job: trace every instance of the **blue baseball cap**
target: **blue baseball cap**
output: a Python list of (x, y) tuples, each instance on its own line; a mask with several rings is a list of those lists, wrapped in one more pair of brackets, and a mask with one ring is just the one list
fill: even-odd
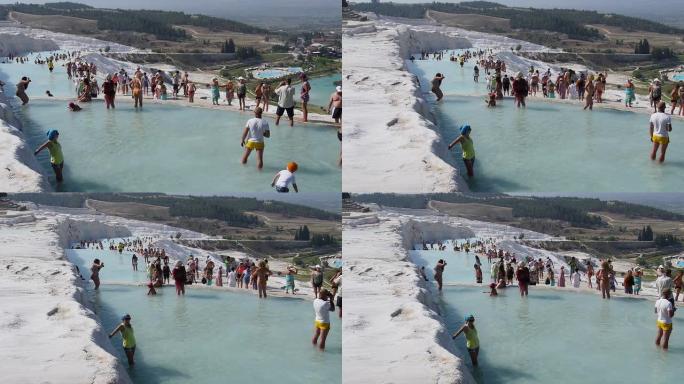
[(463, 135), (468, 134), (471, 130), (471, 128), (469, 124), (465, 123), (460, 128), (460, 133)]
[(474, 322), (475, 318), (474, 315), (470, 314), (469, 314), (464, 317), (464, 321), (468, 322), (468, 321), (472, 319)]
[(47, 132), (47, 136), (49, 140), (52, 140), (58, 136), (59, 134), (58, 130), (50, 130)]

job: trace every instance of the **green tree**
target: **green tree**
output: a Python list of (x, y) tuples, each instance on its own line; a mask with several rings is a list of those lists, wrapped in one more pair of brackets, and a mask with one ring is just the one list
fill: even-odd
[(656, 247), (660, 248), (661, 247), (665, 247), (673, 245), (676, 245), (680, 243), (677, 237), (676, 237), (672, 234), (663, 234), (661, 235), (656, 235), (654, 239), (654, 244), (655, 242)]
[(255, 58), (259, 56), (259, 55), (256, 49), (252, 47), (242, 47), (238, 46), (235, 51), (236, 55), (236, 58), (242, 60), (242, 59)]

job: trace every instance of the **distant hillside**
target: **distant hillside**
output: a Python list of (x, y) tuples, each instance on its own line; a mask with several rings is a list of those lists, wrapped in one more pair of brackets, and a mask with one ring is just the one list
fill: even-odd
[(615, 14), (606, 14), (595, 11), (563, 9), (516, 8), (496, 3), (483, 1), (457, 3), (441, 3), (403, 4), (387, 2), (371, 3), (356, 3), (351, 5), (354, 10), (366, 12), (373, 12), (387, 16), (411, 18), (424, 18), (427, 10), (457, 14), (475, 14), (506, 19), (510, 20), (510, 27), (515, 29), (536, 30), (543, 30), (565, 34), (571, 39), (590, 41), (603, 38), (598, 30), (585, 25), (598, 24), (619, 27), (629, 31), (639, 31), (684, 35), (684, 29), (674, 27), (643, 19)]
[(60, 2), (56, 3), (48, 3), (43, 5), (18, 3), (5, 5), (0, 5), (0, 18), (6, 19), (11, 11), (34, 15), (53, 15), (66, 16), (96, 21), (98, 30), (144, 33), (154, 35), (158, 40), (179, 41), (188, 38), (186, 31), (174, 26), (181, 25), (187, 25), (207, 28), (214, 31), (227, 31), (251, 34), (268, 34), (267, 30), (242, 23), (226, 19), (202, 15), (187, 14), (183, 12), (173, 12), (157, 10), (134, 10), (94, 8), (84, 4), (69, 2)]
[(495, 0), (498, 2), (511, 7), (532, 7), (552, 9), (555, 8), (566, 8), (571, 7), (575, 9), (595, 10), (602, 13), (614, 13), (646, 19), (678, 27), (684, 27), (684, 18), (681, 17), (681, 12), (674, 12), (680, 8), (682, 4), (681, 0), (658, 0), (656, 4), (651, 0), (602, 0), (598, 1), (594, 0), (573, 0), (571, 3), (566, 0), (544, 0), (543, 2), (539, 0)]
[(354, 200), (358, 202), (374, 203), (386, 206), (404, 208), (422, 209), (427, 208), (429, 200), (433, 200), (451, 203), (476, 203), (511, 208), (513, 217), (541, 219), (549, 219), (566, 221), (574, 226), (589, 228), (603, 225), (600, 218), (589, 213), (598, 212), (607, 212), (621, 214), (630, 217), (650, 218), (664, 220), (684, 220), (684, 215), (647, 206), (619, 201), (606, 201), (593, 198), (559, 197), (512, 197), (504, 195), (477, 196), (456, 194), (400, 195), (388, 194), (354, 195)]
[(169, 208), (169, 214), (174, 217), (189, 217), (221, 220), (235, 226), (251, 227), (261, 225), (261, 221), (254, 216), (244, 212), (262, 212), (275, 213), (288, 217), (312, 218), (322, 220), (339, 220), (339, 214), (305, 206), (276, 201), (242, 197), (209, 197), (175, 196), (160, 194), (82, 193), (66, 193), (52, 194), (24, 193), (22, 194), (12, 194), (8, 197), (15, 201), (29, 201), (37, 204), (75, 208), (80, 208), (84, 207), (86, 200), (91, 199), (106, 202), (122, 202), (164, 207)]

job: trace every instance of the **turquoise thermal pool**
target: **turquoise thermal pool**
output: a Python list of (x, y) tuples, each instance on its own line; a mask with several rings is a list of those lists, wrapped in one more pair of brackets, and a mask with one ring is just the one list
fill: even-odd
[[(407, 62), (408, 69), (417, 75), (421, 83), (423, 92), (428, 93), (430, 81), (436, 72), (443, 72), (446, 76), (442, 88), (446, 96), (444, 100), (436, 104), (435, 113), (441, 135), (447, 144), (459, 135), (458, 128), (467, 121), (471, 126), (476, 155), (475, 178), (466, 181), (471, 190), (481, 192), (609, 192), (658, 192), (684, 189), (684, 152), (677, 144), (677, 134), (684, 126), (679, 120), (673, 119), (672, 143), (668, 149), (665, 164), (660, 164), (649, 159), (651, 144), (648, 134), (649, 115), (597, 108), (593, 111), (583, 111), (579, 101), (574, 104), (554, 103), (531, 97), (527, 99), (527, 108), (519, 109), (514, 106), (512, 98), (507, 97), (494, 108), (487, 108), (484, 101), (486, 86), (482, 69), (479, 84), (472, 81), (472, 62), (462, 69), (458, 64), (445, 59), (441, 61), (431, 60), (417, 60), (413, 63)], [(458, 146), (444, 160), (466, 172), (461, 160), (461, 152)]]
[[(439, 259), (443, 259), (448, 263), (443, 273), (443, 281), (454, 283), (475, 283), (475, 271), (474, 273), (475, 256), (474, 252), (457, 251), (447, 250), (443, 251), (431, 250), (427, 251), (421, 250), (409, 251), (410, 258), (412, 262), (420, 267), (424, 266), (428, 278), (433, 281), (434, 267)], [(490, 274), (489, 267), (486, 256), (480, 258), (482, 264), (483, 282), (488, 283)]]
[(463, 323), (464, 315), (471, 314), (475, 315), (480, 342), (479, 368), (472, 368), (463, 336), (455, 341), (459, 353), (479, 383), (580, 382), (595, 382), (597, 375), (605, 374), (604, 378), (610, 382), (644, 382), (665, 383), (674, 380), (680, 373), (676, 366), (684, 355), (684, 342), (675, 334), (684, 324), (681, 316), (675, 316), (673, 336), (670, 340), (670, 351), (664, 352), (656, 348), (654, 342), (656, 331), (653, 309), (654, 299), (642, 299), (615, 297), (609, 301), (601, 299), (600, 295), (560, 288), (552, 289), (541, 286), (530, 286), (528, 299), (521, 299), (516, 285), (499, 291), (499, 297), (488, 297), (489, 265), (485, 256), (480, 256), (483, 266), (483, 284), (476, 287), (473, 265), (475, 261), (474, 253), (429, 250), (409, 251), (411, 261), (417, 265), (426, 267), (426, 274), (433, 285), (433, 267), (440, 258), (448, 262), (442, 277), (445, 285), (440, 298), (441, 312), (450, 332), (455, 332)]
[[(341, 74), (327, 76), (310, 79), (309, 82), (311, 87), (309, 103), (322, 107), (327, 108), (331, 95), (336, 89), (335, 83), (343, 81)], [(318, 111), (312, 110), (314, 112)]]
[(667, 383), (678, 380), (681, 374), (681, 361), (684, 356), (684, 341), (678, 333), (684, 325), (684, 321), (680, 314), (675, 315), (673, 332), (668, 352), (655, 347), (656, 323), (652, 300), (615, 297), (609, 301), (603, 300), (596, 294), (568, 292), (531, 287), (528, 298), (521, 299), (516, 286), (501, 290), (498, 297), (489, 297), (482, 287), (445, 286), (441, 299), (443, 312), (449, 332), (455, 332), (461, 326), (465, 315), (473, 313), (480, 341), (479, 368), (473, 368), (466, 350), (463, 335), (454, 341), (460, 355), (479, 383), (549, 383), (558, 382), (587, 383), (604, 382)]
[(300, 67), (290, 67), (286, 68), (274, 68), (270, 69), (258, 70), (253, 71), (253, 76), (257, 79), (270, 79), (277, 78), (289, 75), (293, 75), (301, 72), (304, 70)]
[[(336, 315), (331, 313), (332, 325), (325, 352), (321, 353), (311, 346), (314, 316), (311, 301), (272, 297), (261, 301), (254, 295), (214, 289), (187, 288), (185, 297), (177, 297), (173, 285), (158, 289), (158, 296), (146, 296), (147, 288), (129, 284), (145, 277), (132, 276), (130, 264), (131, 252), (124, 252), (121, 257), (115, 251), (67, 250), (67, 257), (78, 266), (85, 277), (93, 258), (100, 258), (106, 264), (101, 273), (102, 284), (99, 292), (92, 291), (92, 283), (88, 284), (88, 293), (94, 302), (94, 308), (108, 333), (118, 324), (123, 313), (131, 314), (137, 342), (135, 369), (126, 368), (135, 383), (239, 382), (318, 383), (341, 383), (341, 324)], [(127, 366), (119, 335), (111, 340), (122, 366)], [(111, 281), (121, 281), (127, 277), (128, 284), (116, 284)], [(144, 264), (140, 257), (140, 268)]]
[[(65, 160), (65, 182), (57, 187), (50, 165), (47, 150), (40, 154), (39, 159), (49, 180), (60, 191), (95, 191), (158, 192), (193, 194), (218, 194), (230, 191), (269, 191), (272, 177), (292, 160), (298, 163), (297, 182), (302, 191), (322, 192), (340, 189), (341, 173), (338, 163), (340, 145), (334, 127), (316, 124), (288, 126), (287, 122), (276, 127), (272, 118), (266, 118), (271, 128), (271, 138), (267, 138), (262, 172), (256, 170), (256, 152), (252, 153), (247, 164), (241, 165), (240, 160), (243, 150), (239, 142), (246, 121), (254, 115), (250, 112), (237, 112), (159, 104), (146, 100), (142, 111), (136, 111), (131, 103), (120, 101), (124, 96), (118, 96), (117, 110), (106, 110), (102, 100), (81, 104), (83, 110), (76, 113), (67, 111), (65, 100), (32, 99), (28, 106), (15, 107), (31, 147), (36, 148), (46, 140), (46, 132), (50, 129), (58, 129)], [(2, 64), (0, 69), (4, 78), (17, 79), (30, 68), (36, 72), (28, 74), (34, 81), (29, 88), (29, 97), (41, 95), (42, 83), (49, 81), (37, 76), (46, 76), (57, 84), (70, 84), (60, 66), (56, 67), (58, 72), (49, 75), (46, 67), (32, 64)], [(10, 80), (5, 91), (14, 93)]]

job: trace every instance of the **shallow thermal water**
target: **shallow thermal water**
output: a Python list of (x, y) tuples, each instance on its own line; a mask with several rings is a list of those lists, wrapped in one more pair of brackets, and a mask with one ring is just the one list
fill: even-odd
[[(83, 277), (87, 278), (90, 274), (89, 269), (94, 259), (98, 258), (104, 262), (105, 266), (100, 272), (101, 281), (106, 282), (112, 282), (129, 284), (132, 283), (145, 283), (148, 281), (145, 270), (145, 263), (142, 255), (138, 255), (138, 271), (133, 271), (132, 266), (132, 252), (124, 251), (120, 253), (116, 251), (105, 250), (101, 251), (86, 249), (81, 250), (70, 250), (69, 259), (72, 263), (78, 266)], [(109, 247), (109, 242), (102, 242), (105, 248)], [(118, 240), (114, 242), (118, 244)]]
[[(310, 103), (327, 109), (331, 95), (335, 90), (336, 87), (335, 82), (343, 80), (341, 74), (333, 75), (315, 78), (311, 79), (309, 82), (311, 86), (310, 97)], [(316, 113), (318, 111), (312, 110)]]
[[(447, 61), (418, 60), (407, 64), (419, 78), (425, 92), (429, 92), (429, 82), (436, 72), (447, 73), (442, 88), (447, 96), (436, 107), (436, 115), (444, 141), (449, 143), (458, 136), (458, 128), (467, 121), (471, 126), (476, 155), (475, 178), (467, 181), (472, 191), (519, 192), (620, 192), (624, 191), (655, 192), (684, 189), (684, 153), (677, 145), (677, 132), (684, 127), (677, 119), (673, 121), (672, 141), (664, 164), (653, 162), (648, 158), (652, 146), (648, 136), (648, 115), (612, 110), (582, 111), (581, 106), (545, 102), (540, 99), (528, 98), (528, 106), (524, 109), (516, 109), (511, 98), (506, 98), (494, 108), (486, 108), (483, 97), (461, 95), (483, 95), (486, 91), (484, 82), (476, 83), (472, 82), (472, 64), (467, 64), (463, 71), (457, 63)], [(456, 147), (446, 160), (465, 171), (461, 159), (460, 147)]]
[(455, 331), (462, 325), (465, 314), (474, 314), (480, 342), (480, 368), (473, 369), (466, 351), (464, 337), (455, 340), (458, 350), (479, 383), (551, 383), (556, 382), (589, 383), (602, 382), (667, 383), (677, 380), (681, 374), (680, 362), (684, 355), (684, 339), (676, 332), (681, 331), (684, 321), (681, 316), (675, 316), (673, 333), (669, 351), (665, 352), (654, 345), (656, 331), (653, 301), (624, 298), (602, 299), (598, 295), (573, 292), (561, 292), (531, 287), (529, 297), (521, 300), (515, 287), (506, 289), (497, 297), (491, 298), (479, 287), (445, 286), (442, 296), (442, 306), (449, 331)]
[(302, 72), (302, 67), (288, 67), (286, 68), (275, 68), (271, 69), (259, 70), (253, 72), (254, 77), (258, 79), (269, 79), (281, 77), (290, 74), (294, 74)]
[(417, 265), (426, 267), (426, 275), (433, 282), (433, 268), (439, 258), (448, 262), (443, 275), (445, 285), (441, 297), (442, 313), (451, 332), (462, 326), (464, 316), (472, 313), (475, 317), (481, 345), (479, 369), (473, 369), (466, 351), (464, 337), (455, 341), (459, 352), (479, 383), (580, 382), (595, 382), (597, 375), (606, 372), (602, 377), (610, 382), (649, 382), (660, 383), (671, 382), (679, 371), (675, 366), (684, 354), (684, 343), (676, 332), (684, 323), (681, 317), (675, 317), (674, 331), (669, 352), (664, 353), (653, 345), (656, 331), (652, 300), (632, 300), (628, 298), (613, 298), (610, 302), (601, 300), (599, 294), (581, 293), (571, 290), (561, 291), (531, 286), (529, 298), (520, 300), (517, 285), (500, 291), (500, 297), (490, 298), (486, 292), (490, 281), (489, 264), (486, 258), (481, 256), (484, 285), (475, 287), (474, 253), (428, 250), (409, 251), (411, 261)]
[[(409, 255), (412, 262), (420, 267), (424, 266), (428, 278), (432, 281), (434, 274), (434, 267), (439, 259), (445, 260), (447, 265), (443, 273), (443, 281), (453, 283), (476, 283), (474, 265), (476, 262), (474, 252), (454, 251), (449, 248), (445, 251), (430, 250), (426, 251), (422, 250), (409, 251)], [(489, 283), (490, 265), (486, 257), (480, 256), (480, 260), (482, 264), (483, 282)]]
[[(26, 92), (29, 97), (47, 97), (46, 92), (48, 90), (56, 97), (76, 97), (76, 84), (68, 80), (66, 73), (66, 68), (62, 65), (66, 61), (57, 61), (52, 74), (47, 68), (47, 64), (39, 65), (32, 63), (37, 56), (37, 54), (29, 56), (29, 63), (20, 64), (15, 62), (9, 63), (0, 63), (0, 79), (6, 83), (5, 92), (14, 96), (15, 89), (14, 85), (24, 76), (29, 77), (32, 81)], [(42, 58), (49, 56), (49, 54), (43, 53)], [(7, 59), (3, 58), (0, 62)]]
[[(272, 118), (266, 118), (271, 128), (271, 137), (266, 140), (263, 171), (256, 171), (256, 152), (244, 166), (239, 163), (243, 150), (239, 142), (245, 122), (252, 114), (162, 105), (147, 103), (142, 111), (135, 111), (132, 105), (120, 103), (116, 110), (106, 110), (102, 102), (94, 102), (83, 106), (83, 110), (77, 113), (67, 111), (64, 104), (47, 101), (34, 101), (20, 110), (25, 131), (31, 147), (37, 147), (45, 141), (47, 129), (58, 129), (65, 160), (65, 181), (62, 191), (110, 191), (190, 193), (202, 194), (223, 193), (234, 190), (247, 191), (268, 191), (274, 174), (285, 167), (287, 162), (296, 161), (299, 165), (297, 182), (302, 191), (323, 191), (340, 190), (340, 170), (337, 164), (339, 145), (335, 130), (329, 127), (316, 125), (290, 127), (286, 124), (276, 127)], [(39, 158), (53, 183), (48, 154), (45, 150)]]
[[(146, 101), (143, 111), (136, 111), (131, 103), (119, 102), (116, 110), (106, 110), (101, 100), (82, 104), (83, 110), (77, 113), (69, 112), (66, 108), (67, 101), (38, 100), (34, 99), (27, 106), (16, 108), (30, 145), (36, 148), (46, 140), (46, 130), (54, 129), (60, 130), (60, 140), (65, 158), (65, 183), (57, 187), (50, 165), (47, 150), (39, 158), (51, 183), (61, 191), (109, 191), (217, 194), (233, 191), (269, 191), (272, 177), (290, 161), (298, 162), (297, 182), (302, 191), (331, 191), (340, 189), (341, 171), (337, 164), (340, 145), (333, 127), (313, 124), (290, 127), (286, 124), (276, 127), (273, 119), (267, 118), (271, 129), (271, 137), (266, 142), (264, 170), (256, 171), (256, 153), (252, 154), (246, 167), (239, 163), (243, 150), (238, 144), (246, 121), (253, 116), (251, 112), (236, 112), (164, 105)], [(38, 69), (30, 75), (34, 79), (49, 73), (45, 67), (33, 64), (6, 64), (0, 66), (3, 76), (16, 77), (30, 68)], [(39, 95), (43, 79), (36, 79), (29, 88), (29, 98), (33, 89)], [(57, 73), (57, 84), (71, 84), (64, 73)], [(5, 88), (7, 92), (14, 92), (12, 85)], [(64, 71), (58, 65), (56, 71)]]
[[(136, 368), (127, 370), (135, 383), (240, 382), (274, 382), (285, 383), (318, 382), (341, 383), (341, 344), (340, 323), (336, 316), (331, 316), (333, 322), (325, 353), (320, 353), (310, 345), (313, 328), (313, 309), (310, 301), (270, 297), (267, 301), (252, 295), (225, 291), (187, 288), (185, 297), (177, 297), (172, 286), (159, 289), (157, 296), (146, 296), (147, 287), (107, 283), (110, 274), (121, 277), (115, 252), (88, 250), (69, 250), (66, 255), (84, 270), (96, 256), (106, 262), (102, 273), (102, 285), (99, 292), (92, 291), (92, 284), (88, 285), (95, 309), (106, 330), (110, 331), (118, 324), (123, 313), (131, 313), (137, 341)], [(127, 367), (125, 356), (121, 347), (121, 340), (119, 336), (111, 340), (121, 362)], [(124, 253), (125, 264), (130, 268), (130, 253)]]

